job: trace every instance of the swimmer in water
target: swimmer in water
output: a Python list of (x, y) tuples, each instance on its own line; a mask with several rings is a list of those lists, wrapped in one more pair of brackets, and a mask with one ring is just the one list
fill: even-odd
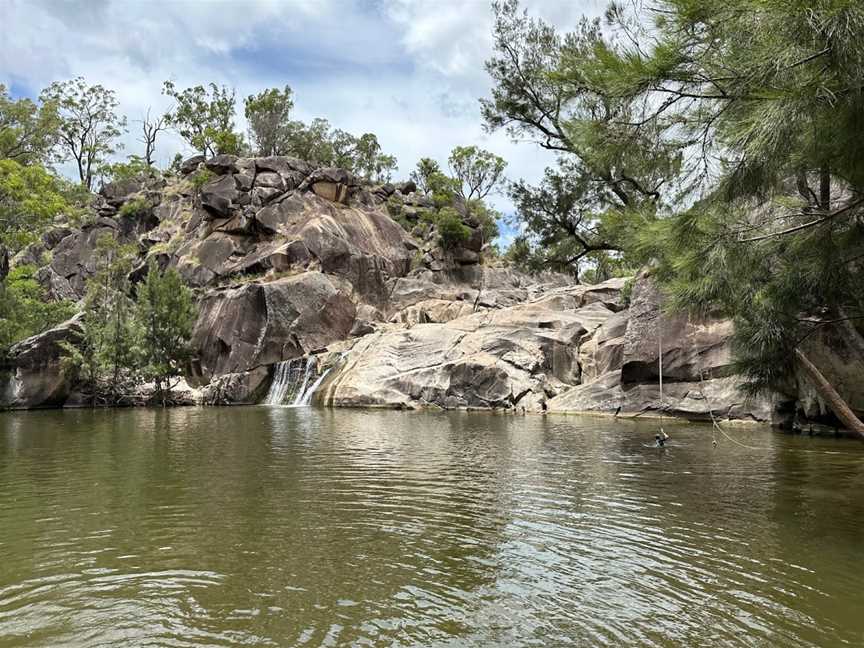
[(661, 430), (658, 434), (655, 435), (655, 440), (658, 447), (665, 447), (665, 443), (669, 438), (664, 431)]

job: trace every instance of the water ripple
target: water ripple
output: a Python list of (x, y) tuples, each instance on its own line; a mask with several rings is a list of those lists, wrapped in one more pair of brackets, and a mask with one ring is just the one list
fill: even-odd
[(0, 646), (564, 646), (819, 646), (864, 644), (862, 533), (864, 469), (857, 445), (760, 433), (758, 453), (724, 445), (712, 449), (709, 430), (695, 426), (667, 427), (678, 445), (662, 451), (644, 446), (653, 435), (651, 424), (593, 419), (265, 408), (3, 414), (0, 423)]

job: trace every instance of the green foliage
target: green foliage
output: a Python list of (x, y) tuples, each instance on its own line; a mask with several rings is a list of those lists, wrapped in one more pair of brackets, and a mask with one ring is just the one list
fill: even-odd
[(120, 182), (128, 180), (151, 177), (155, 177), (158, 172), (155, 168), (150, 165), (140, 156), (132, 155), (127, 158), (127, 162), (118, 162), (101, 165), (99, 171), (104, 183), (115, 182)]
[(212, 83), (207, 86), (199, 85), (179, 91), (171, 80), (163, 83), (163, 94), (172, 97), (177, 103), (168, 117), (168, 121), (191, 146), (207, 157), (221, 153), (239, 154), (243, 144), (242, 135), (234, 132), (235, 90)]
[(474, 146), (461, 147), (457, 146), (452, 151), (448, 159), (448, 164), (461, 196), (467, 201), (484, 199), (488, 194), (499, 187), (503, 181), (503, 173), (507, 164), (504, 159), (490, 152)]
[(290, 152), (289, 144), (292, 128), (290, 113), (294, 106), (291, 89), (287, 84), (281, 92), (277, 87), (265, 90), (256, 95), (249, 95), (245, 101), (245, 115), (249, 126), (250, 138), (257, 155), (265, 156), (286, 155)]
[(66, 190), (65, 183), (40, 166), (25, 166), (11, 159), (0, 160), (0, 238), (14, 252), (36, 240), (39, 236), (52, 222), (55, 217), (70, 208), (65, 194)]
[(103, 397), (109, 405), (121, 402), (127, 387), (134, 382), (136, 365), (135, 350), (136, 327), (133, 317), (133, 304), (128, 276), (137, 252), (134, 246), (121, 246), (111, 234), (104, 234), (99, 238), (94, 256), (97, 261), (96, 273), (89, 279), (82, 309), (83, 334), (78, 344), (64, 344), (66, 368), (76, 376), (93, 404)]
[(501, 213), (488, 206), (481, 199), (472, 199), (467, 204), (468, 214), (479, 222), (482, 231), (484, 243), (490, 243), (496, 239), (499, 235), (498, 220), (504, 218)]
[[(501, 175), (506, 164), (501, 158), (476, 147), (455, 147), (449, 159), (451, 169), (455, 169), (460, 177), (451, 177), (442, 172), (437, 162), (429, 158), (422, 158), (411, 173), (411, 178), (422, 192), (432, 199), (433, 209), (421, 212), (421, 220), (438, 228), (441, 244), (446, 249), (452, 249), (470, 238), (472, 232), (465, 222), (476, 221), (480, 226), (487, 251), (492, 252), (492, 243), (499, 234), (497, 221), (503, 216), (484, 202), (483, 198), (502, 183)], [(408, 223), (402, 226), (410, 230), (414, 224)], [(393, 216), (399, 222), (401, 217)]]
[(459, 190), (458, 183), (455, 179), (449, 177), (442, 173), (433, 173), (427, 178), (429, 188), (428, 192), (436, 209), (440, 209), (452, 206), (455, 202)]
[(331, 128), (328, 120), (320, 118), (315, 118), (307, 125), (300, 121), (291, 121), (287, 139), (287, 153), (291, 155), (310, 162), (325, 165), (332, 164), (335, 155), (331, 138)]
[(521, 235), (516, 237), (504, 253), (504, 260), (518, 269), (529, 274), (538, 274), (548, 269), (556, 269), (548, 267), (542, 254), (539, 254), (537, 249), (533, 246), (525, 235)]
[(531, 141), (559, 155), (558, 166), (547, 169), (541, 184), (535, 188), (520, 180), (508, 191), (517, 207), (517, 222), (525, 227), (525, 243), (548, 261), (548, 267), (577, 275), (591, 256), (627, 257), (629, 239), (680, 199), (679, 186), (673, 186), (681, 167), (681, 155), (687, 144), (673, 136), (677, 131), (674, 124), (638, 125), (646, 99), (612, 86), (612, 71), (597, 72), (603, 61), (615, 56), (622, 48), (605, 37), (598, 21), (583, 19), (572, 32), (560, 36), (553, 27), (520, 11), (516, 0), (494, 2), (494, 54), (485, 64), (493, 83), (491, 96), (480, 103), (487, 130), (505, 129), (514, 139)]
[(18, 266), (12, 269), (4, 281), (0, 281), (0, 354), (5, 353), (14, 343), (48, 329), (71, 317), (75, 311), (74, 303), (67, 301), (51, 302), (47, 300), (43, 289), (35, 278), (36, 267), (28, 266)]
[(331, 129), (329, 122), (325, 119), (314, 119), (309, 125), (296, 121), (290, 122), (287, 135), (286, 148), (287, 154), (325, 166), (333, 166), (345, 169), (367, 180), (374, 182), (385, 182), (389, 180), (393, 171), (396, 167), (396, 157), (383, 153), (376, 136), (370, 132), (357, 137), (339, 129)]
[(100, 85), (88, 86), (82, 76), (71, 80), (53, 83), (41, 93), (40, 98), (43, 104), (49, 104), (57, 108), (59, 122), (58, 141), (59, 160), (75, 159), (81, 184), (90, 191), (97, 170), (110, 156), (123, 146), (115, 141), (125, 131), (126, 118), (115, 113), (118, 103), (114, 92)]
[(455, 209), (449, 207), (440, 210), (435, 219), (442, 248), (446, 250), (451, 250), (466, 242), (470, 237), (471, 233), (470, 229), (463, 223), (461, 218)]
[(119, 245), (111, 235), (105, 235), (97, 241), (98, 267), (88, 284), (83, 306), (82, 337), (76, 344), (64, 344), (66, 369), (74, 373), (93, 404), (100, 402), (115, 404), (128, 401), (128, 392), (141, 381), (153, 381), (163, 405), (170, 390), (170, 380), (181, 374), (183, 366), (189, 355), (189, 341), (195, 318), (194, 300), (191, 292), (183, 283), (176, 271), (171, 270), (161, 273), (152, 261), (146, 279), (137, 288), (137, 302), (132, 298), (133, 290), (127, 277), (137, 256), (135, 247)]
[(145, 199), (141, 197), (136, 197), (123, 204), (119, 210), (120, 217), (139, 218), (144, 217), (150, 213), (152, 209), (151, 204)]
[(202, 168), (191, 175), (189, 179), (195, 189), (200, 189), (205, 184), (215, 178), (216, 174), (208, 169)]
[(181, 171), (181, 167), (183, 162), (183, 157), (181, 153), (177, 153), (172, 160), (171, 164), (169, 165), (168, 172), (176, 176), (180, 175)]
[(51, 152), (57, 142), (59, 123), (56, 104), (49, 101), (36, 103), (26, 98), (15, 100), (11, 98), (5, 85), (0, 84), (0, 159), (10, 159), (22, 164), (48, 164), (51, 160)]
[[(659, 166), (660, 172), (673, 178), (682, 197), (700, 200), (666, 219), (647, 223), (629, 238), (631, 248), (641, 260), (654, 259), (655, 274), (668, 290), (675, 307), (701, 313), (721, 313), (734, 319), (736, 355), (752, 389), (784, 388), (794, 372), (792, 352), (831, 323), (848, 323), (864, 316), (864, 284), (861, 280), (864, 243), (864, 167), (860, 134), (864, 73), (864, 10), (859, 3), (794, 1), (780, 4), (764, 0), (732, 0), (722, 3), (696, 3), (691, 0), (665, 0), (654, 7), (655, 24), (650, 30), (630, 32), (640, 46), (599, 48), (589, 67), (568, 56), (560, 78), (573, 80), (573, 69), (588, 71), (589, 82), (604, 83), (608, 91), (631, 98), (643, 109), (627, 122), (635, 138), (650, 134), (654, 146), (641, 148), (635, 162), (644, 164), (687, 141), (688, 153)], [(624, 29), (636, 23), (618, 10), (611, 17)], [(852, 329), (845, 334), (861, 337)]]
[(441, 174), (440, 166), (437, 161), (430, 158), (421, 158), (417, 163), (415, 169), (410, 172), (409, 177), (416, 185), (419, 191), (427, 194), (431, 192), (430, 179), (434, 176)]
[(170, 380), (182, 374), (182, 370), (190, 355), (189, 344), (196, 315), (194, 300), (191, 292), (183, 283), (178, 273), (173, 268), (160, 273), (155, 263), (151, 262), (146, 279), (138, 288), (138, 301), (136, 315), (140, 330), (141, 371), (145, 378), (155, 383), (158, 396), (165, 405), (166, 392), (170, 391)]
[(397, 164), (395, 156), (383, 154), (376, 136), (371, 133), (365, 133), (353, 141), (353, 145), (350, 155), (350, 168), (354, 173), (374, 182), (385, 182), (390, 180), (392, 172)]

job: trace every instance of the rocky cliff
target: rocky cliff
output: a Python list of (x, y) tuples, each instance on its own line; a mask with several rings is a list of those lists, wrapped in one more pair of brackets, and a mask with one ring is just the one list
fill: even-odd
[[(662, 296), (647, 273), (592, 286), (574, 285), (562, 275), (529, 276), (484, 258), (479, 224), (463, 215), (471, 233), (462, 247), (445, 252), (423, 214), (432, 205), (412, 184), (369, 186), (338, 169), (318, 168), (296, 159), (219, 157), (187, 160), (179, 177), (135, 180), (103, 187), (89, 222), (79, 229), (59, 225), (10, 262), (40, 264), (39, 279), (53, 298), (81, 299), (94, 268), (95, 243), (105, 232), (139, 248), (140, 259), (131, 279), (141, 279), (150, 260), (176, 269), (199, 296), (199, 314), (192, 340), (195, 353), (186, 378), (206, 404), (259, 403), (268, 390), (278, 363), (315, 355), (317, 373), (326, 374), (314, 399), (329, 406), (478, 408), (558, 412), (605, 412), (626, 415), (666, 414), (687, 417), (775, 421), (797, 408), (817, 416), (820, 410), (802, 384), (790, 386), (788, 393), (747, 400), (737, 388), (729, 342), (733, 326), (726, 320), (695, 321), (662, 313)], [(75, 340), (76, 321), (17, 344), (0, 369), (0, 407), (43, 407), (75, 402), (74, 389), (63, 377), (58, 340)], [(813, 341), (858, 408), (864, 408), (864, 396), (853, 376), (864, 374), (836, 340)], [(664, 387), (660, 395), (659, 358), (662, 350)]]

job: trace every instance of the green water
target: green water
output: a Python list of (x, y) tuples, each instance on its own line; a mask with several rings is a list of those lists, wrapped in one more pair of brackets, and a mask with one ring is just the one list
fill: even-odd
[(590, 418), (252, 408), (0, 413), (0, 646), (864, 646), (864, 446), (854, 442), (791, 437), (764, 431), (732, 431), (736, 440), (759, 448), (746, 449), (723, 438), (712, 448), (710, 427), (666, 425), (676, 445), (662, 451), (647, 446), (657, 425)]

